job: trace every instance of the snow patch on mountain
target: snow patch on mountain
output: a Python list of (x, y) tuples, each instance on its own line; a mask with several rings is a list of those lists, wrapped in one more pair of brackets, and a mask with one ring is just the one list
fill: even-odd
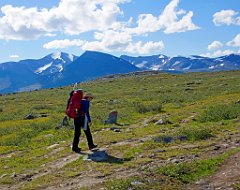
[(146, 65), (145, 64), (149, 63), (147, 61), (143, 61), (135, 66), (139, 67), (137, 68), (142, 68)]
[(72, 54), (68, 54), (68, 57), (71, 62), (74, 60), (74, 55)]
[(55, 60), (58, 59), (62, 59), (61, 56), (61, 52), (56, 52), (52, 54), (52, 58)]
[(214, 66), (211, 66), (207, 68), (211, 69), (214, 69), (216, 67)]
[(41, 73), (47, 69), (52, 66), (52, 62), (48, 64), (47, 64), (42, 67), (41, 67), (34, 71), (36, 74), (40, 74)]
[(175, 61), (175, 63), (171, 66), (173, 67), (181, 63), (180, 61)]
[(183, 68), (183, 70), (189, 70), (191, 68), (192, 64), (191, 64), (187, 67)]
[(59, 72), (61, 72), (63, 70), (63, 66), (60, 64), (56, 65), (56, 67), (57, 67)]
[(150, 68), (151, 70), (155, 70), (156, 71), (160, 69), (161, 65), (152, 65)]

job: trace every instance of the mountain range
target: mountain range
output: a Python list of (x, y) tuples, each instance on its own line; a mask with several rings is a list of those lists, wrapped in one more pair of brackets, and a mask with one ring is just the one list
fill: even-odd
[(174, 57), (169, 57), (165, 55), (161, 55), (146, 56), (132, 57), (124, 55), (121, 56), (121, 58), (126, 60), (130, 62), (132, 64), (142, 69), (143, 70), (160, 70), (165, 71), (188, 72), (198, 72), (215, 71), (232, 70), (236, 70), (240, 69), (240, 55), (238, 54), (232, 54), (215, 58), (211, 58), (199, 56), (194, 55), (189, 57), (178, 56)]
[(95, 79), (106, 75), (127, 73), (132, 72), (150, 70), (172, 72), (180, 73), (185, 72), (203, 72), (210, 71), (233, 70), (240, 70), (240, 54), (232, 54), (215, 58), (211, 58), (199, 56), (194, 56), (186, 57), (182, 56), (170, 57), (160, 54), (161, 55), (143, 56), (133, 57), (125, 55), (118, 57), (105, 53), (93, 51), (86, 51), (80, 56), (75, 56), (75, 55), (62, 52), (57, 52), (46, 56), (40, 59), (28, 59), (17, 62), (8, 62), (0, 64), (0, 93), (18, 92), (23, 91), (28, 91), (37, 89), (54, 87), (67, 85), (78, 82)]

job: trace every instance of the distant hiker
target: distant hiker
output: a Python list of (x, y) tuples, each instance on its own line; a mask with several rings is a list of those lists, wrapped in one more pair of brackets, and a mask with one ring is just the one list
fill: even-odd
[(93, 143), (92, 133), (91, 135), (90, 127), (92, 124), (91, 118), (89, 112), (90, 105), (90, 101), (93, 99), (93, 95), (91, 93), (87, 93), (81, 101), (81, 104), (80, 109), (77, 115), (78, 116), (74, 118), (74, 122), (75, 130), (73, 142), (72, 149), (74, 152), (80, 152), (81, 150), (78, 146), (81, 133), (81, 128), (83, 128), (85, 134), (88, 142), (88, 146), (90, 150), (95, 148), (98, 146)]

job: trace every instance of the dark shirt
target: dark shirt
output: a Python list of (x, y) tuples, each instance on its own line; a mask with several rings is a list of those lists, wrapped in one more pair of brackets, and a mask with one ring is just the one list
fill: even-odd
[(91, 122), (91, 118), (89, 112), (90, 105), (90, 101), (85, 99), (82, 99), (81, 102), (81, 109), (80, 110), (85, 113), (88, 119), (88, 122)]

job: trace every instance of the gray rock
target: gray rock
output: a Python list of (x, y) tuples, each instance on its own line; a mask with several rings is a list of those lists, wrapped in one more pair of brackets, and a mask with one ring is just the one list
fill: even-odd
[(112, 130), (115, 132), (123, 132), (119, 129), (114, 129), (116, 130)]
[(13, 178), (17, 177), (16, 173), (14, 171), (10, 177)]
[(112, 126), (110, 130), (114, 131), (115, 132), (122, 132), (120, 131), (122, 130), (117, 127), (113, 126), (113, 128)]
[(155, 125), (161, 125), (165, 124), (164, 120), (162, 118), (156, 122), (155, 121)]
[(40, 117), (47, 117), (50, 116), (46, 113), (41, 113)]
[(149, 158), (156, 159), (156, 154), (151, 154), (149, 157)]
[(215, 145), (213, 149), (213, 150), (217, 151), (217, 150), (221, 149), (221, 146), (217, 145)]
[(154, 142), (161, 142), (167, 144), (173, 142), (174, 139), (172, 137), (168, 136), (159, 136), (161, 137), (156, 137), (154, 138)]
[(63, 119), (62, 124), (62, 126), (69, 126), (69, 124), (68, 117), (66, 115)]
[(160, 125), (173, 124), (172, 122), (165, 118), (161, 118), (154, 123), (156, 125)]
[(108, 101), (113, 104), (114, 104), (118, 102), (117, 100), (112, 100), (112, 99)]
[(135, 186), (140, 186), (144, 184), (145, 183), (143, 183), (139, 181), (134, 181), (130, 183), (132, 184), (130, 185)]
[(162, 153), (167, 151), (163, 149), (158, 150), (154, 151), (157, 153)]
[(118, 115), (117, 111), (112, 111), (109, 115), (107, 119), (107, 120), (104, 121), (105, 126), (107, 124), (116, 124), (117, 122), (117, 113)]
[(84, 159), (85, 160), (98, 162), (105, 161), (108, 159), (108, 155), (106, 151), (107, 150), (102, 150), (98, 151), (94, 151), (92, 154), (88, 154)]
[(8, 174), (4, 174), (0, 176), (0, 179), (6, 177), (7, 175)]
[(116, 129), (120, 129), (118, 127), (114, 126), (109, 129), (114, 131)]
[(171, 163), (178, 163), (181, 162), (177, 159), (173, 159), (172, 158)]
[(29, 114), (23, 118), (26, 120), (29, 120), (37, 118), (38, 117), (33, 115), (33, 114)]
[(176, 139), (182, 141), (187, 141), (188, 140), (187, 136), (177, 136)]

